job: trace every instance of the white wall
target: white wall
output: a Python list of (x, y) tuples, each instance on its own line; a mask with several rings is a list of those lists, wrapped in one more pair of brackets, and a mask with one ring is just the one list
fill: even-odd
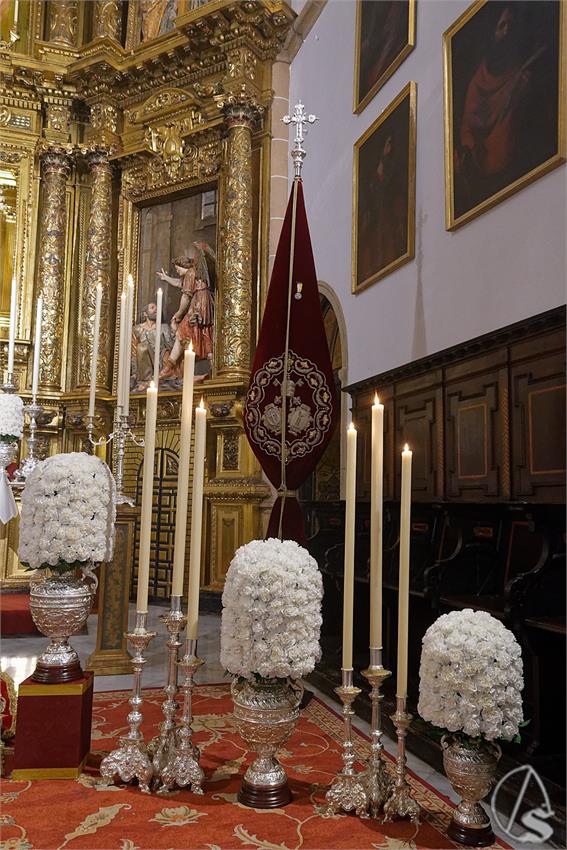
[[(442, 33), (470, 4), (464, 0), (417, 0), (416, 47), (359, 116), (352, 114), (355, 25), (355, 0), (329, 0), (291, 65), (290, 106), (300, 100), (321, 119), (310, 131), (306, 146), (308, 153), (302, 174), (318, 277), (334, 287), (342, 304), (348, 328), (349, 382), (357, 381), (565, 303), (566, 251), (566, 169), (563, 165), (451, 234), (444, 228), (444, 157)], [(416, 259), (354, 297), (351, 292), (352, 159), (354, 142), (411, 79), (417, 84)]]

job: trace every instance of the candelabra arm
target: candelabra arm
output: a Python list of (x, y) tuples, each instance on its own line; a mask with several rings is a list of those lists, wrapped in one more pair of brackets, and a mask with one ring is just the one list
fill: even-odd
[(118, 776), (122, 782), (130, 782), (137, 778), (141, 791), (149, 793), (153, 770), (152, 763), (147, 751), (140, 728), (143, 717), (141, 710), (142, 703), (141, 684), (143, 667), (146, 662), (144, 654), (149, 644), (157, 633), (146, 630), (147, 613), (137, 613), (135, 630), (126, 634), (135, 651), (132, 659), (133, 675), (132, 695), (130, 699), (131, 710), (127, 718), (130, 727), (128, 733), (120, 738), (120, 747), (114, 750), (102, 760), (100, 767), (100, 776), (110, 784)]
[(116, 504), (127, 504), (134, 507), (134, 501), (125, 495), (123, 491), (124, 479), (124, 463), (126, 443), (130, 430), (128, 417), (122, 414), (120, 408), (116, 418), (115, 433), (115, 468), (114, 473), (116, 484)]
[(334, 780), (326, 795), (328, 814), (334, 814), (342, 810), (348, 812), (354, 810), (359, 817), (367, 818), (368, 797), (363, 776), (354, 769), (355, 753), (352, 738), (352, 719), (354, 712), (352, 705), (354, 700), (360, 693), (360, 689), (353, 685), (353, 670), (342, 668), (342, 685), (335, 689), (343, 705), (344, 739), (342, 747), (342, 755), (343, 767)]
[(420, 807), (412, 795), (411, 789), (406, 777), (406, 763), (405, 742), (412, 717), (406, 710), (406, 697), (397, 696), (396, 701), (396, 712), (391, 717), (395, 726), (398, 741), (397, 745), (396, 776), (394, 785), (390, 795), (384, 806), (384, 822), (392, 821), (396, 818), (409, 819), (417, 825), (419, 824)]
[(89, 442), (93, 447), (106, 446), (114, 439), (115, 435), (114, 431), (106, 437), (102, 436), (96, 440), (93, 436), (94, 428), (94, 416), (87, 416), (87, 434)]
[(204, 779), (204, 773), (199, 763), (200, 754), (198, 748), (192, 743), (192, 695), (195, 673), (204, 662), (197, 655), (197, 640), (187, 639), (184, 657), (179, 661), (185, 677), (183, 683), (184, 703), (180, 726), (177, 732), (177, 738), (175, 751), (161, 772), (160, 777), (162, 784), (159, 793), (165, 793), (175, 787), (189, 787), (193, 793), (203, 794), (202, 786)]

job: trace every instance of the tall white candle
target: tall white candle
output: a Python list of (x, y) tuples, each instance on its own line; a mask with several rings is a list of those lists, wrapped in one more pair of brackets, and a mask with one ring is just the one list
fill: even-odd
[(187, 639), (196, 640), (198, 636), (198, 622), (201, 556), (202, 516), (203, 508), (204, 469), (206, 448), (206, 411), (202, 398), (200, 404), (195, 411), (195, 438), (192, 501), (190, 556), (188, 595)]
[(183, 586), (186, 544), (188, 497), (190, 458), (190, 449), (192, 426), (194, 373), (195, 355), (190, 344), (189, 348), (184, 351), (183, 389), (180, 434), (180, 447), (177, 490), (176, 523), (175, 528), (172, 587), (172, 596), (181, 596), (183, 592)]
[(134, 287), (132, 275), (128, 275), (126, 318), (125, 343), (124, 366), (123, 393), (123, 415), (127, 416), (129, 412), (130, 388), (130, 380), (132, 341), (133, 314), (134, 306)]
[(117, 389), (117, 406), (122, 408), (124, 401), (124, 389), (123, 385), (124, 371), (124, 356), (125, 358), (124, 344), (126, 329), (126, 314), (127, 296), (124, 290), (120, 297), (120, 318), (119, 337), (118, 360)]
[(342, 667), (346, 670), (352, 669), (353, 635), (354, 574), (355, 536), (356, 482), (356, 466), (357, 432), (352, 422), (347, 432), (346, 494), (345, 517), (344, 583), (343, 602), (343, 632)]
[(384, 405), (380, 404), (377, 394), (372, 409), (371, 446), (371, 486), (370, 531), (370, 648), (382, 648), (382, 548), (383, 526), (383, 439)]
[(8, 373), (13, 376), (14, 368), (14, 360), (15, 344), (16, 330), (17, 308), (17, 288), (15, 274), (12, 278), (10, 308), (9, 331), (8, 352)]
[(163, 293), (160, 287), (157, 292), (157, 300), (156, 305), (157, 309), (156, 322), (155, 351), (154, 356), (154, 375), (153, 379), (157, 388), (159, 382), (160, 362), (161, 327), (162, 321), (162, 307)]
[(411, 487), (412, 453), (406, 443), (402, 456), (400, 516), (399, 567), (398, 607), (398, 641), (397, 664), (397, 681), (396, 696), (401, 697), (407, 697), (408, 659), (408, 630), (409, 596), (410, 541), (411, 521)]
[(32, 396), (33, 400), (37, 396), (39, 381), (41, 342), (42, 312), (43, 301), (41, 295), (37, 300), (35, 333), (34, 354), (33, 367), (32, 390)]
[(143, 613), (147, 611), (152, 520), (154, 463), (157, 410), (157, 390), (152, 381), (147, 390), (146, 399), (146, 416), (144, 442), (143, 476), (142, 489), (139, 558), (137, 593), (137, 613)]
[(95, 411), (95, 405), (97, 374), (98, 351), (99, 341), (100, 324), (102, 295), (102, 285), (99, 283), (96, 288), (95, 315), (92, 348), (91, 373), (90, 378), (90, 385), (89, 408), (88, 413), (89, 417), (94, 417)]

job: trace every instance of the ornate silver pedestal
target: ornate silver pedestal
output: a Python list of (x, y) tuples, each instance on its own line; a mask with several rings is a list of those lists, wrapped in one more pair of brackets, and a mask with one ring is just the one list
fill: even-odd
[(132, 659), (133, 675), (133, 684), (132, 695), (129, 701), (132, 708), (127, 718), (130, 728), (128, 734), (120, 738), (121, 746), (103, 759), (100, 766), (100, 776), (110, 784), (117, 775), (124, 783), (137, 779), (141, 790), (146, 793), (150, 793), (150, 784), (153, 773), (152, 763), (148, 754), (140, 728), (143, 717), (140, 708), (143, 702), (141, 694), (141, 682), (143, 666), (146, 662), (144, 654), (149, 644), (156, 634), (147, 630), (147, 613), (136, 613), (136, 626), (133, 632), (126, 634), (134, 649), (134, 655)]
[(383, 805), (390, 795), (393, 787), (393, 781), (387, 770), (383, 755), (381, 716), (381, 702), (383, 698), (381, 691), (384, 681), (392, 674), (382, 666), (382, 648), (370, 648), (370, 664), (368, 669), (362, 671), (362, 675), (366, 678), (371, 687), (370, 697), (372, 709), (371, 726), (371, 751), (364, 777), (368, 801), (369, 814), (374, 818), (381, 816)]
[(185, 626), (188, 618), (181, 611), (181, 596), (172, 596), (170, 612), (160, 615), (160, 620), (165, 623), (169, 636), (167, 643), (168, 654), (167, 659), (167, 674), (166, 685), (164, 689), (165, 697), (162, 707), (164, 718), (160, 728), (160, 734), (149, 743), (148, 750), (152, 758), (154, 774), (154, 779), (159, 779), (161, 773), (175, 749), (176, 723), (175, 719), (179, 704), (176, 699), (178, 692), (178, 651), (182, 644), (178, 637)]
[(335, 689), (343, 704), (344, 736), (342, 757), (343, 761), (343, 768), (337, 775), (326, 795), (328, 813), (333, 814), (341, 810), (348, 812), (354, 810), (359, 817), (367, 819), (368, 795), (366, 789), (364, 774), (357, 772), (354, 768), (355, 754), (352, 739), (352, 718), (354, 714), (352, 703), (361, 691), (353, 685), (353, 669), (342, 669), (342, 686)]
[(406, 711), (406, 697), (397, 697), (396, 706), (396, 713), (391, 718), (396, 728), (398, 744), (395, 784), (388, 799), (384, 805), (384, 822), (392, 821), (396, 818), (409, 819), (417, 825), (419, 821), (420, 807), (412, 796), (410, 787), (406, 777), (405, 739), (413, 716)]
[(189, 786), (193, 793), (203, 794), (202, 786), (204, 779), (204, 773), (199, 763), (200, 753), (192, 741), (192, 693), (194, 685), (194, 674), (205, 661), (197, 657), (197, 640), (187, 639), (185, 654), (179, 663), (185, 675), (182, 687), (184, 694), (184, 703), (183, 712), (175, 740), (175, 745), (170, 745), (166, 763), (160, 774), (161, 783), (160, 792), (164, 792), (175, 787), (185, 787)]

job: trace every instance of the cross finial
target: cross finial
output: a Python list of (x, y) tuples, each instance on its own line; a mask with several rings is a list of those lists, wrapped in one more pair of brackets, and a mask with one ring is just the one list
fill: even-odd
[(306, 156), (306, 152), (303, 146), (304, 138), (304, 133), (303, 129), (305, 124), (314, 124), (318, 117), (312, 114), (306, 115), (304, 105), (299, 101), (295, 106), (293, 114), (284, 116), (282, 120), (286, 125), (295, 124), (296, 130), (294, 140), (294, 145), (291, 152), (291, 156), (294, 163), (294, 177), (298, 180), (301, 176), (301, 172), (303, 160)]

